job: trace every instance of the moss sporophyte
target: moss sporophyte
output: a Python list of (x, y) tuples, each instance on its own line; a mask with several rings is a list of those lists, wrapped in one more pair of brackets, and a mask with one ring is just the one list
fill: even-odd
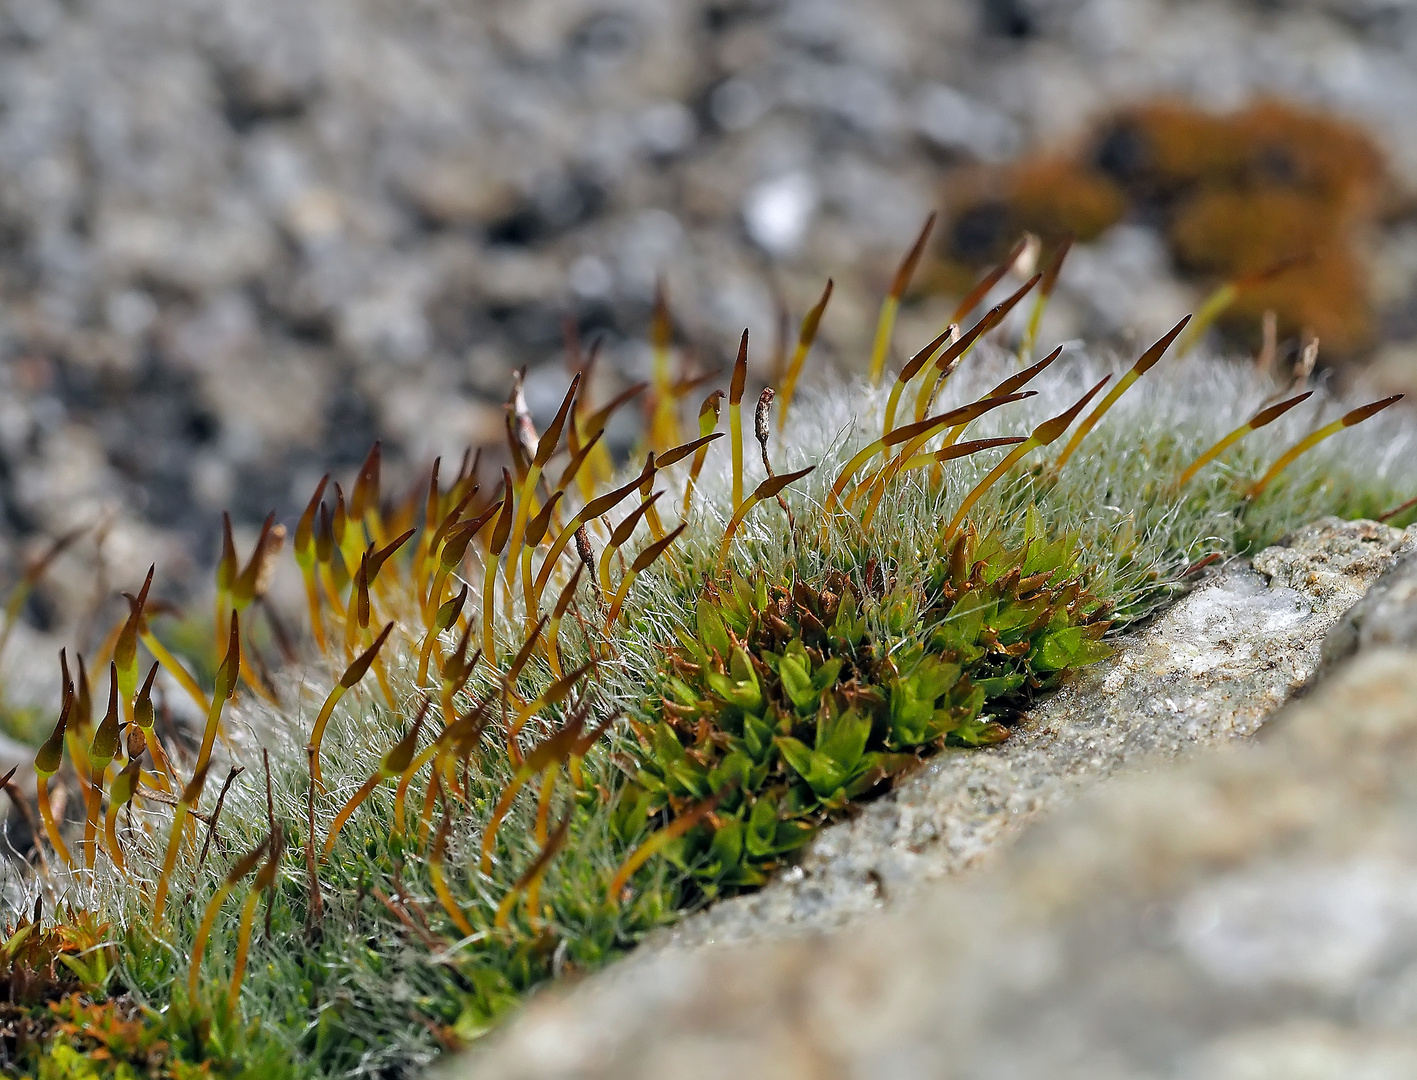
[[(517, 389), (508, 406), (508, 467), (492, 472), (469, 454), (451, 477), (439, 462), (406, 498), (385, 498), (377, 445), (349, 489), (323, 478), (292, 532), (308, 631), (279, 664), (265, 654), (283, 637), (266, 594), (287, 533), (271, 518), (243, 564), (227, 522), (205, 656), (177, 647), (171, 608), (150, 600), (150, 575), (96, 656), (61, 662), (61, 713), (35, 758), (36, 866), (10, 881), (9, 896), (25, 898), (4, 949), (7, 1070), (47, 1076), (406, 1075), (481, 1034), (539, 983), (600, 965), (710, 899), (761, 885), (820, 829), (942, 747), (964, 752), (1004, 742), (1025, 705), (1075, 669), (1109, 655), (1109, 637), (1172, 598), (1201, 564), (1269, 542), (1319, 513), (1372, 514), (1412, 496), (1412, 436), (1376, 403), (1345, 411), (1320, 389), (1279, 390), (1253, 368), (1179, 356), (1182, 323), (1126, 368), (1057, 350), (1034, 362), (1033, 341), (1067, 247), (1025, 284), (1002, 285), (1018, 251), (969, 292), (955, 321), (888, 378), (893, 321), (928, 237), (923, 232), (891, 284), (866, 385), (797, 387), (832, 289), (807, 314), (781, 384), (749, 397), (746, 335), (727, 384), (727, 447), (719, 427), (725, 393), (674, 369), (673, 325), (662, 297), (653, 325), (654, 378), (599, 406), (588, 399), (590, 358), (572, 349), (570, 385), (553, 420), (539, 433)], [(634, 465), (618, 476), (601, 437), (614, 413), (643, 395), (648, 425)], [(190, 734), (161, 715), (169, 686), (191, 702)], [(997, 284), (1014, 291), (970, 324)]]

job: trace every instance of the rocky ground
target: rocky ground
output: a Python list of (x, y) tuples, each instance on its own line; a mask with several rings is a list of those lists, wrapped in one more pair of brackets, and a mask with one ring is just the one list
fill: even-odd
[[(1170, 93), (1221, 108), (1276, 92), (1361, 120), (1387, 153), (1398, 192), (1417, 190), (1417, 10), (1397, 0), (882, 0), (869, 4), (837, 0), (492, 0), (474, 5), (443, 0), (3, 0), (0, 20), (0, 560), (13, 574), (45, 535), (104, 521), (101, 581), (91, 532), (28, 605), (31, 624), (73, 624), (112, 582), (135, 584), (156, 559), (166, 595), (181, 598), (214, 555), (218, 511), (227, 507), (248, 531), (272, 508), (289, 517), (325, 468), (352, 469), (374, 438), (383, 438), (393, 470), (497, 438), (510, 371), (528, 364), (531, 408), (544, 413), (559, 395), (563, 319), (607, 340), (604, 393), (645, 371), (643, 333), (657, 281), (666, 281), (684, 340), (711, 366), (750, 325), (758, 372), (768, 370), (782, 308), (800, 315), (831, 272), (839, 286), (823, 330), (822, 362), (857, 370), (889, 271), (956, 169), (1074, 140), (1094, 115), (1121, 102)], [(1047, 336), (1133, 344), (1196, 305), (1196, 287), (1173, 276), (1164, 247), (1144, 223), (1125, 223), (1073, 254)], [(1417, 225), (1399, 218), (1371, 242), (1389, 383), (1408, 380), (1405, 340), (1417, 335)], [(901, 320), (901, 342), (925, 341), (948, 306), (922, 300)]]
[[(963, 764), (948, 757), (861, 816), (818, 837), (800, 872), (752, 897), (728, 903), (576, 989), (548, 992), (447, 1075), (483, 1078), (892, 1078), (1192, 1080), (1401, 1080), (1417, 1069), (1417, 843), (1411, 778), (1417, 746), (1416, 532), (1328, 522), (1213, 577), (1091, 675), (1042, 705), (1016, 738)], [(1269, 710), (1318, 674), (1318, 687), (1274, 716)]]

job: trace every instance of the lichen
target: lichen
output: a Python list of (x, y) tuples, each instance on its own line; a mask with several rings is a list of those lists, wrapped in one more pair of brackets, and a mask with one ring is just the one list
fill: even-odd
[(1222, 324), (1242, 341), (1253, 343), (1266, 311), (1274, 311), (1282, 336), (1316, 335), (1329, 357), (1347, 358), (1371, 346), (1375, 326), (1361, 250), (1363, 232), (1377, 220), (1386, 191), (1383, 157), (1362, 129), (1335, 117), (1278, 101), (1263, 101), (1224, 116), (1179, 103), (1161, 101), (1128, 108), (1100, 122), (1075, 151), (1044, 153), (956, 184), (940, 267), (933, 272), (937, 287), (958, 290), (969, 269), (996, 262), (1020, 230), (1032, 230), (1052, 246), (1067, 236), (1088, 242), (1124, 218), (1155, 223), (1164, 234), (1179, 271), (1208, 282), (1250, 281), (1222, 316)]

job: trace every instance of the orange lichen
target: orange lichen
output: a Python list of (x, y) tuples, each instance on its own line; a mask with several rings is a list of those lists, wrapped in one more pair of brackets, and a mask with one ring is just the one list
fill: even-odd
[(1059, 239), (1069, 234), (1084, 240), (1091, 239), (1122, 218), (1127, 209), (1127, 198), (1122, 189), (1107, 176), (1067, 158), (1052, 156), (1023, 161), (1011, 176), (1009, 190), (1019, 227), (1035, 232), (1049, 239)]
[(1293, 190), (1339, 214), (1371, 214), (1382, 186), (1383, 170), (1381, 155), (1364, 132), (1335, 117), (1268, 99), (1226, 117), (1209, 114), (1180, 103), (1160, 101), (1125, 111), (1101, 129), (1093, 148), (1094, 166), (1117, 180), (1136, 196), (1165, 197), (1193, 187), (1253, 192)]
[(1255, 338), (1266, 310), (1275, 312), (1281, 335), (1317, 334), (1328, 356), (1349, 356), (1371, 343), (1373, 327), (1366, 272), (1355, 242), (1381, 209), (1385, 172), (1381, 154), (1363, 131), (1340, 119), (1278, 101), (1261, 101), (1231, 115), (1212, 114), (1183, 103), (1164, 101), (1131, 107), (1106, 119), (1071, 153), (1049, 152), (958, 183), (942, 263), (929, 277), (936, 288), (957, 293), (972, 270), (999, 260), (1008, 242), (1022, 230), (1035, 232), (1052, 247), (1070, 236), (1084, 243), (1127, 217), (1158, 223), (1180, 271), (1213, 283), (1237, 280), (1288, 264), (1288, 269), (1236, 298), (1219, 320), (1225, 329)]

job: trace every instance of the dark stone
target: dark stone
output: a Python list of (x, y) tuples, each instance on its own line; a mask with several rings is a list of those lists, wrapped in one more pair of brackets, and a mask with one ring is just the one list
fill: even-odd
[(1025, 0), (981, 0), (984, 27), (990, 33), (1008, 38), (1019, 39), (1028, 38), (1034, 31), (1036, 24)]
[(999, 250), (1013, 232), (1009, 208), (1003, 202), (986, 202), (969, 208), (954, 221), (950, 235), (950, 254), (960, 261), (969, 264), (986, 262), (996, 257)]
[(1383, 573), (1361, 600), (1348, 610), (1323, 641), (1321, 666), (1316, 678), (1321, 678), (1342, 662), (1360, 652), (1376, 648), (1417, 648), (1417, 552), (1407, 555)]
[(1124, 121), (1111, 126), (1102, 136), (1098, 142), (1093, 155), (1094, 164), (1102, 172), (1124, 185), (1135, 184), (1144, 178), (1150, 168), (1152, 155), (1146, 137), (1134, 124)]

